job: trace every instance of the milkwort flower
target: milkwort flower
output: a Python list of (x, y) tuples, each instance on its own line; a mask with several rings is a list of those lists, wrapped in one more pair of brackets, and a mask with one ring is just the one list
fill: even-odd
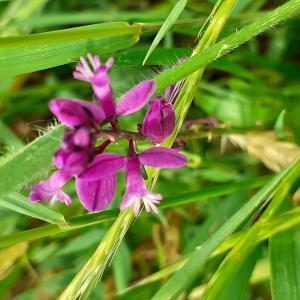
[[(57, 201), (70, 205), (71, 199), (62, 189), (65, 184), (71, 177), (75, 177), (77, 193), (82, 204), (88, 211), (99, 211), (108, 206), (114, 198), (116, 187), (116, 173), (125, 168), (126, 172), (126, 192), (122, 202), (121, 209), (131, 206), (137, 216), (140, 209), (140, 204), (144, 203), (146, 210), (157, 212), (156, 204), (162, 199), (161, 195), (148, 191), (143, 180), (141, 172), (141, 166), (151, 166), (157, 168), (177, 168), (183, 166), (186, 162), (186, 158), (176, 150), (159, 147), (151, 148), (139, 154), (135, 150), (135, 138), (140, 137), (141, 133), (124, 131), (119, 128), (117, 117), (131, 114), (141, 109), (151, 98), (156, 88), (156, 82), (149, 80), (142, 81), (122, 96), (120, 101), (116, 104), (113, 94), (108, 73), (113, 64), (113, 59), (109, 59), (105, 64), (101, 64), (99, 57), (88, 54), (89, 63), (81, 57), (81, 63), (76, 66), (76, 70), (73, 75), (75, 79), (83, 80), (91, 83), (98, 102), (92, 102), (76, 99), (55, 99), (49, 102), (49, 108), (58, 119), (67, 127), (61, 147), (55, 154), (53, 161), (57, 169), (48, 179), (31, 186), (32, 190), (30, 196), (30, 201), (49, 201), (52, 205)], [(112, 137), (112, 132), (129, 140), (129, 151), (127, 157), (112, 153), (103, 153), (108, 145), (116, 140)], [(106, 122), (111, 123), (112, 129), (105, 132), (101, 127)], [(95, 143), (99, 137), (109, 138), (96, 148)]]
[(149, 139), (155, 143), (159, 144), (166, 140), (172, 133), (175, 127), (175, 116), (174, 107), (172, 103), (168, 102), (160, 96), (153, 101), (148, 110), (146, 114), (145, 119), (142, 126), (142, 131)]
[[(172, 133), (175, 127), (175, 118), (174, 104), (184, 81), (180, 81), (178, 84), (174, 84), (167, 88), (165, 92), (164, 97), (158, 96), (151, 104), (146, 114), (145, 119), (142, 125), (142, 131), (149, 139), (155, 143), (159, 144), (166, 140)], [(175, 65), (176, 65), (187, 59), (182, 57)]]
[(155, 81), (149, 80), (145, 80), (128, 91), (120, 100), (116, 105), (115, 100), (112, 90), (108, 73), (114, 62), (113, 58), (110, 58), (105, 64), (101, 64), (99, 56), (92, 56), (89, 52), (88, 57), (89, 62), (82, 57), (81, 58), (81, 63), (76, 66), (76, 70), (73, 74), (74, 79), (85, 81), (90, 83), (97, 99), (104, 111), (106, 120), (111, 120), (119, 116), (126, 116), (138, 111), (148, 103), (156, 88), (156, 84)]
[[(114, 176), (118, 172), (125, 167), (126, 171), (126, 191), (121, 206), (121, 211), (129, 206), (133, 207), (135, 215), (137, 216), (139, 212), (141, 203), (143, 202), (147, 212), (153, 211), (157, 213), (158, 211), (156, 205), (162, 200), (162, 196), (148, 191), (142, 176), (141, 169), (142, 166), (150, 166), (156, 168), (178, 168), (184, 166), (187, 160), (185, 156), (181, 154), (176, 150), (162, 147), (154, 147), (146, 150), (139, 154), (136, 153), (133, 140), (130, 140), (128, 155), (127, 157), (111, 153), (105, 153), (101, 155), (79, 176), (77, 181), (79, 193), (85, 203), (93, 203), (93, 192), (85, 192), (86, 188), (95, 181)], [(116, 186), (114, 180), (114, 184), (110, 186), (110, 194), (114, 194)]]

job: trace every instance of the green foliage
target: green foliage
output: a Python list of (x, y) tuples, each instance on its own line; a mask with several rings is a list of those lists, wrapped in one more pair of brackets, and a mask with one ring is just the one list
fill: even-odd
[[(276, 2), (223, 0), (213, 1), (140, 1), (138, 6), (130, 0), (114, 1), (81, 1), (13, 0), (0, 2), (0, 117), (0, 217), (1, 221), (0, 246), (0, 298), (21, 300), (46, 298), (53, 299), (222, 299), (251, 299), (271, 295), (272, 299), (299, 299), (299, 234), (300, 214), (299, 204), (300, 150), (299, 100), (300, 96), (298, 64), (300, 0), (291, 0), (276, 8)], [(54, 206), (44, 203), (29, 203), (28, 198), (30, 185), (46, 178), (53, 169), (52, 158), (60, 144), (64, 128), (60, 125), (49, 126), (54, 120), (47, 107), (49, 99), (61, 96), (82, 99), (92, 99), (91, 91), (86, 83), (70, 80), (74, 64), (88, 52), (100, 55), (103, 61), (114, 55), (115, 64), (111, 71), (111, 81), (117, 98), (134, 84), (146, 78), (157, 81), (157, 94), (161, 95), (170, 84), (183, 80), (176, 104), (176, 129), (163, 146), (181, 147), (190, 160), (186, 169), (155, 171), (148, 169), (148, 187), (164, 196), (158, 215), (141, 214), (136, 220), (130, 209), (120, 213), (118, 208), (125, 188), (124, 173), (119, 174), (115, 200), (107, 210), (91, 214), (86, 213), (81, 206), (72, 181), (65, 188), (74, 200), (68, 208), (59, 203)], [(142, 122), (143, 112), (120, 120), (121, 124), (133, 129)], [(126, 154), (127, 141), (108, 146), (108, 151)], [(217, 119), (216, 128), (209, 128), (201, 122), (211, 118)], [(271, 165), (287, 166), (276, 175), (268, 169)], [(139, 152), (151, 146), (151, 142), (138, 142)], [(243, 141), (243, 150), (231, 145), (229, 141)], [(180, 57), (189, 57), (184, 63), (172, 66)], [(188, 126), (185, 120), (196, 120)]]
[(101, 55), (114, 52), (120, 49), (126, 48), (133, 45), (139, 40), (140, 25), (130, 25), (124, 22), (115, 22), (117, 23), (90, 25), (81, 27), (38, 34), (27, 35), (16, 37), (8, 37), (0, 39), (0, 62), (1, 66), (0, 77), (12, 76), (53, 67), (69, 63), (77, 60), (79, 56), (84, 55), (88, 52), (96, 52)]
[(0, 206), (11, 209), (19, 213), (27, 215), (34, 218), (40, 219), (53, 224), (63, 227), (67, 226), (63, 215), (57, 212), (50, 209), (39, 203), (34, 204), (29, 202), (27, 197), (17, 193), (12, 193), (7, 195), (0, 198)]
[[(300, 227), (296, 226), (288, 231), (274, 235), (270, 240), (270, 250), (271, 278), (272, 295), (275, 300), (284, 298), (291, 299), (298, 299), (300, 296), (300, 273), (298, 268), (300, 261), (300, 245), (299, 241)], [(293, 206), (287, 201), (280, 210), (282, 211), (290, 209)]]
[(166, 19), (159, 30), (148, 51), (143, 61), (143, 65), (144, 65), (155, 49), (176, 21), (181, 13), (185, 7), (187, 3), (187, 0), (179, 0), (174, 7), (167, 18)]

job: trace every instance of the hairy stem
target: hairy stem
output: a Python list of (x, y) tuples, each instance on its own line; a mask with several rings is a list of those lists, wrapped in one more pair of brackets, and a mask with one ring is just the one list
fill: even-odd
[[(116, 220), (113, 226), (108, 231), (93, 255), (79, 273), (75, 277), (59, 299), (64, 300), (78, 299), (83, 295), (88, 294), (90, 289), (97, 279), (101, 277), (102, 273), (108, 262), (117, 250), (118, 246), (125, 235), (126, 231), (134, 220), (134, 215), (131, 207), (123, 211)], [(218, 9), (215, 15), (212, 19), (207, 29), (195, 50), (194, 54), (208, 47), (215, 42), (227, 20), (231, 12), (236, 0), (227, 0), (223, 6), (223, 3), (220, 7), (222, 13), (221, 17)], [(183, 123), (184, 118), (189, 108), (186, 104), (184, 99), (177, 99), (177, 101), (181, 101), (179, 106), (184, 110), (180, 112), (184, 114), (181, 120), (178, 120), (178, 112), (177, 115), (177, 122), (174, 133), (166, 146), (171, 147)], [(196, 74), (192, 74), (192, 79), (185, 81), (193, 85), (198, 83), (202, 76), (204, 69), (200, 69)], [(153, 188), (153, 183), (154, 173), (152, 168), (150, 177), (149, 175), (148, 187)], [(118, 226), (121, 222), (122, 226)]]
[[(157, 92), (161, 91), (168, 86), (181, 80), (195, 71), (197, 75), (192, 74), (189, 81), (189, 87), (185, 87), (185, 91), (194, 91), (203, 73), (203, 68), (212, 61), (231, 51), (235, 48), (257, 35), (296, 13), (300, 6), (300, 0), (291, 0), (273, 11), (266, 14), (258, 20), (247, 26), (238, 32), (233, 34), (212, 47), (228, 18), (236, 1), (232, 0), (224, 0), (216, 12), (206, 31), (196, 49), (197, 54), (181, 64), (161, 74), (155, 78), (158, 85)], [(78, 299), (88, 291), (95, 282), (101, 275), (103, 270), (116, 251), (127, 230), (134, 219), (132, 209), (128, 208), (119, 215), (114, 224), (107, 232), (104, 238), (93, 255), (82, 270), (78, 273), (71, 283), (64, 292), (60, 299)], [(176, 130), (166, 145), (171, 146), (177, 135), (182, 125), (192, 100), (193, 99), (189, 98), (176, 103), (177, 115)], [(155, 299), (167, 299), (159, 296), (165, 292), (164, 290), (155, 295)], [(173, 295), (177, 292), (173, 290)]]

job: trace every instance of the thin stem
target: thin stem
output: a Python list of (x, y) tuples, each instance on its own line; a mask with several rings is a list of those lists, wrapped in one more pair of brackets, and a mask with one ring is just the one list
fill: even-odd
[[(122, 211), (111, 228), (107, 232), (104, 238), (101, 242), (93, 255), (81, 270), (75, 277), (59, 299), (64, 300), (75, 299), (89, 292), (92, 285), (95, 281), (101, 277), (102, 273), (108, 262), (113, 256), (126, 233), (127, 230), (133, 221), (134, 219), (133, 209), (130, 207), (123, 211)], [(207, 43), (200, 40), (199, 44), (196, 49), (197, 52), (200, 44), (201, 49), (209, 47), (217, 38), (224, 25), (231, 13), (231, 8), (227, 11), (226, 9), (224, 14), (220, 16), (217, 11), (208, 28), (203, 37), (209, 36), (213, 33), (213, 38)], [(178, 122), (176, 131), (171, 138), (171, 143), (167, 146), (171, 147), (180, 129), (182, 122)], [(153, 170), (147, 184), (152, 187), (155, 182), (154, 173)], [(195, 85), (201, 77), (203, 73), (203, 69), (201, 69), (199, 74), (200, 75), (193, 79)], [(212, 25), (217, 22), (217, 30), (213, 30)], [(230, 0), (233, 8), (236, 0)], [(186, 114), (189, 106), (185, 109), (183, 109), (183, 113)], [(225, 0), (226, 6), (221, 5), (220, 8), (226, 8), (227, 3)], [(122, 222), (122, 227), (119, 226), (120, 222)], [(185, 108), (185, 103), (183, 103), (183, 108)], [(159, 86), (158, 90), (161, 89), (161, 85)], [(185, 84), (188, 83), (186, 79)], [(157, 81), (158, 85), (159, 81)]]
[(104, 152), (107, 147), (111, 144), (111, 140), (109, 139), (107, 139), (107, 140), (102, 143), (102, 144), (95, 148), (95, 150), (96, 154), (100, 154)]
[(129, 131), (121, 129), (116, 129), (118, 130), (112, 129), (114, 130), (101, 130), (97, 131), (96, 136), (97, 139), (106, 139), (113, 143), (116, 143), (121, 140), (134, 140), (143, 141), (147, 140), (147, 137), (141, 132), (137, 132)]
[(192, 73), (206, 66), (213, 61), (230, 52), (239, 46), (245, 43), (249, 40), (263, 32), (273, 27), (284, 20), (292, 17), (299, 12), (300, 6), (300, 0), (290, 0), (274, 10), (264, 14), (258, 19), (235, 33), (234, 33), (212, 46), (202, 51), (198, 54), (190, 58), (186, 61), (162, 73), (155, 78), (157, 85), (157, 92), (161, 91), (172, 84), (177, 82), (183, 79)]

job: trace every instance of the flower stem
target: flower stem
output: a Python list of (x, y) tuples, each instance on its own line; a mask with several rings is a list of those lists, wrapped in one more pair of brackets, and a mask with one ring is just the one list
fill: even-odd
[[(133, 209), (130, 207), (123, 211), (122, 211), (99, 245), (96, 251), (83, 268), (75, 277), (59, 299), (64, 300), (78, 299), (83, 295), (89, 292), (96, 280), (100, 278), (106, 265), (113, 256), (126, 233), (127, 230), (134, 219)], [(218, 9), (215, 15), (212, 19), (207, 29), (195, 50), (195, 54), (214, 43), (228, 18), (234, 5), (237, 0), (228, 0), (224, 1), (225, 5), (221, 4), (220, 9), (224, 13), (221, 17)], [(183, 123), (186, 114), (193, 98), (191, 99), (181, 99), (181, 105), (176, 105), (182, 109), (183, 117), (177, 121), (176, 131), (167, 144), (168, 147), (171, 147)], [(202, 76), (204, 68), (189, 76), (183, 85), (192, 86), (192, 92), (196, 91), (194, 86), (198, 83)], [(148, 186), (153, 187), (153, 178), (154, 173), (152, 168), (151, 176), (147, 182)], [(189, 92), (189, 96), (191, 96), (190, 91), (185, 88)], [(231, 9), (227, 8), (227, 5), (229, 8), (231, 4)], [(111, 136), (112, 138), (116, 138), (116, 136)], [(120, 134), (120, 130), (116, 133)], [(227, 10), (224, 9), (225, 6)]]
[[(224, 0), (221, 4), (214, 15), (207, 29), (195, 50), (198, 53), (188, 60), (166, 72), (159, 75), (156, 79), (158, 85), (157, 92), (162, 90), (171, 84), (183, 79), (190, 74), (185, 83), (184, 92), (189, 93), (189, 97), (182, 96), (176, 102), (176, 110), (177, 114), (176, 129), (171, 137), (165, 145), (170, 147), (174, 141), (183, 123), (192, 101), (191, 95), (195, 92), (204, 70), (204, 67), (215, 59), (227, 53), (262, 32), (294, 14), (300, 6), (300, 0), (292, 0), (271, 12), (266, 14), (258, 20), (247, 26), (238, 32), (233, 34), (214, 46), (209, 47), (214, 44), (225, 24), (237, 0)], [(134, 219), (132, 208), (129, 208), (121, 212), (113, 225), (107, 232), (105, 236), (95, 252), (83, 268), (75, 277), (59, 299), (68, 300), (79, 299), (88, 292), (98, 278), (100, 278), (103, 271), (107, 264), (115, 253), (127, 230)], [(155, 182), (152, 180), (155, 176), (150, 177), (150, 182)]]

